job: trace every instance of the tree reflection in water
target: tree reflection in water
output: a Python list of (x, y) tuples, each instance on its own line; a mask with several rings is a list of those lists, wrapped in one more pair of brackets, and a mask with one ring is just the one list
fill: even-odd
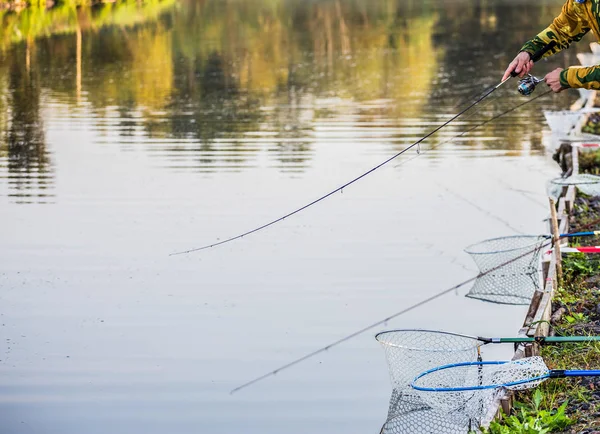
[[(46, 149), (44, 125), (51, 125), (42, 114), (42, 94), (52, 95), (51, 100), (76, 118), (85, 104), (88, 121), (101, 123), (107, 134), (106, 145), (142, 147), (169, 156), (160, 164), (170, 168), (205, 171), (240, 170), (256, 165), (258, 154), (267, 151), (271, 167), (284, 171), (303, 171), (308, 167), (323, 128), (337, 141), (354, 136), (353, 128), (360, 124), (362, 135), (387, 144), (391, 154), (431, 130), (431, 126), (454, 111), (456, 102), (496, 82), (499, 72), (523, 41), (551, 21), (562, 1), (530, 2), (515, 6), (506, 1), (483, 3), (463, 0), (453, 2), (389, 0), (375, 2), (358, 0), (224, 2), (219, 0), (186, 0), (177, 4), (171, 0), (149, 0), (142, 3), (118, 3), (92, 8), (62, 4), (48, 11), (29, 9), (19, 13), (1, 12), (0, 49), (8, 67), (0, 67), (0, 84), (4, 88), (0, 158), (7, 161), (2, 178), (9, 179), (9, 194), (47, 196), (51, 190), (53, 174), (52, 152)], [(509, 147), (519, 153), (526, 141), (529, 147), (540, 148), (540, 128), (532, 129), (529, 119), (539, 115), (538, 105), (530, 105), (508, 127), (504, 122), (490, 123), (462, 143), (466, 146)], [(517, 103), (512, 97), (492, 100), (479, 115), (486, 117)], [(505, 141), (478, 141), (483, 137), (507, 137)], [(449, 136), (459, 131), (448, 128)]]

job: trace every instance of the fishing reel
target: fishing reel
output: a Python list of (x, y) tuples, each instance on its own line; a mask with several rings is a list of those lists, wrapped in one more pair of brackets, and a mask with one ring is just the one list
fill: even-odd
[(544, 81), (544, 80), (528, 74), (519, 81), (518, 88), (519, 93), (525, 96), (531, 95), (535, 89), (536, 85)]

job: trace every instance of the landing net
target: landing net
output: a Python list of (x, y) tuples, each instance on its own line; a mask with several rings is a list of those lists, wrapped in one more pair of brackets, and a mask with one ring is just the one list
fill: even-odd
[(377, 334), (376, 338), (384, 348), (389, 369), (393, 390), (388, 411), (388, 416), (382, 432), (395, 434), (424, 433), (467, 433), (474, 424), (468, 416), (456, 414), (454, 418), (448, 418), (448, 413), (431, 408), (411, 386), (411, 383), (418, 374), (426, 370), (442, 365), (462, 362), (466, 360), (475, 362), (479, 359), (479, 347), (482, 343), (476, 339), (445, 332), (424, 330), (394, 330)]
[(468, 415), (472, 419), (480, 420), (484, 417), (492, 402), (503, 388), (517, 390), (532, 388), (538, 385), (548, 377), (549, 371), (541, 357), (531, 357), (508, 362), (467, 362), (455, 364), (450, 364), (424, 371), (415, 378), (411, 385), (424, 402), (432, 408), (450, 415), (455, 413)]
[(524, 236), (510, 236), (491, 239), (469, 246), (465, 250), (472, 258), (477, 265), (482, 275), (477, 278), (466, 297), (504, 304), (529, 304), (539, 282), (538, 269), (539, 256), (541, 247), (546, 238), (542, 236), (522, 235)]
[(564, 178), (556, 178), (549, 181), (547, 187), (548, 196), (556, 200), (559, 198), (562, 192), (563, 188), (573, 185), (581, 192), (589, 196), (600, 196), (600, 176), (588, 174), (579, 174)]

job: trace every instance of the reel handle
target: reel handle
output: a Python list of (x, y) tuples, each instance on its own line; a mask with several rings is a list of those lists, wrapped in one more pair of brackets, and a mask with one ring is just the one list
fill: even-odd
[[(557, 44), (557, 42), (553, 40), (547, 44), (543, 47), (531, 55), (531, 61), (536, 62), (542, 58), (544, 54), (545, 54), (550, 50), (554, 48)], [(511, 72), (511, 77), (515, 77), (519, 75), (514, 71)]]

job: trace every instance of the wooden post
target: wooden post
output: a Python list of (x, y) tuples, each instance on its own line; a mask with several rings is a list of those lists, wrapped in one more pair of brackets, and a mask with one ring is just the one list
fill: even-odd
[(549, 260), (546, 260), (542, 261), (542, 282), (540, 285), (542, 288), (543, 290), (544, 283), (548, 277), (549, 275), (550, 263), (552, 262)]
[(573, 167), (572, 175), (576, 175), (579, 174), (579, 146), (575, 145), (572, 148), (572, 169)]
[(557, 280), (558, 287), (562, 284), (562, 260), (560, 248), (560, 235), (558, 227), (558, 224), (555, 201), (551, 198), (549, 198), (550, 207), (551, 211), (551, 218), (552, 232), (554, 244), (554, 250), (556, 258)]
[(500, 402), (500, 405), (505, 415), (510, 415), (512, 410), (512, 403), (513, 397), (512, 393), (503, 397)]

